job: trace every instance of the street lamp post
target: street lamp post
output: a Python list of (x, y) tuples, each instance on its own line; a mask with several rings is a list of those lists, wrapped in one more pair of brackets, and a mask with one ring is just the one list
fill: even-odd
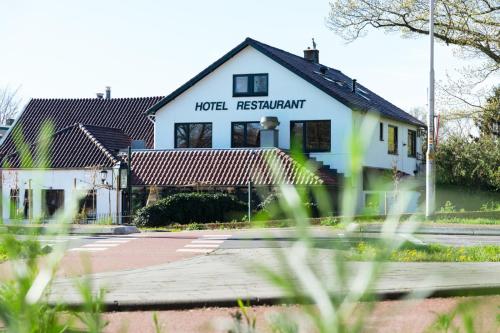
[(107, 179), (107, 175), (108, 173), (106, 169), (102, 169), (100, 173), (101, 177), (102, 187), (106, 188), (108, 191), (108, 208), (109, 216), (110, 220), (112, 218), (111, 209), (111, 185), (108, 184), (106, 180)]
[(428, 126), (426, 161), (426, 206), (425, 212), (426, 218), (430, 218), (433, 216), (435, 207), (435, 197), (434, 152), (434, 95), (434, 39), (434, 11), (435, 7), (434, 0), (430, 0), (429, 28), (430, 48), (429, 96), (429, 102), (428, 100), (429, 107), (427, 120)]

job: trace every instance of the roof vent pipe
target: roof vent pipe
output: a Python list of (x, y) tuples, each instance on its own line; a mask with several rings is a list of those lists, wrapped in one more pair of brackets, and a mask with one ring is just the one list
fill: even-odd
[(356, 79), (352, 79), (352, 93), (356, 93), (356, 84), (357, 80)]
[(111, 88), (110, 86), (106, 86), (106, 98), (107, 100), (111, 99)]

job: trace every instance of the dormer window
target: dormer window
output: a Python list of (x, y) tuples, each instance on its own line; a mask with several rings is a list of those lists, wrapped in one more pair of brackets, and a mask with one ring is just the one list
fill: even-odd
[(233, 76), (233, 97), (261, 96), (268, 96), (268, 74), (237, 74)]

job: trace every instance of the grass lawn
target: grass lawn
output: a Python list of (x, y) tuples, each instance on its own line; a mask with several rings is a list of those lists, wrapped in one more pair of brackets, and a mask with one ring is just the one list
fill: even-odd
[(500, 262), (500, 246), (496, 245), (454, 247), (435, 244), (419, 245), (408, 242), (404, 244), (400, 248), (389, 253), (384, 253), (383, 248), (380, 243), (360, 241), (345, 252), (344, 253), (347, 260), (359, 260), (361, 261), (377, 259), (400, 262), (496, 262)]
[[(173, 232), (185, 230), (197, 230), (236, 229), (258, 227), (271, 227), (275, 228), (292, 226), (288, 220), (275, 220), (273, 221), (248, 223), (250, 222), (221, 222), (201, 224), (202, 223), (194, 223), (183, 225), (175, 225), (159, 227), (140, 227), (139, 229), (143, 231), (168, 231)], [(500, 219), (494, 218), (441, 218), (434, 221), (422, 222), (422, 226), (445, 225), (461, 225), (473, 225), (500, 226)], [(340, 224), (340, 218), (336, 217), (326, 217), (324, 218), (317, 218), (309, 220), (311, 225), (315, 225), (326, 226), (342, 229), (346, 226)], [(384, 223), (383, 219), (360, 218), (355, 220), (355, 222), (360, 224), (377, 223)]]
[(477, 218), (451, 218), (449, 219), (438, 219), (434, 222), (426, 222), (424, 223), (432, 225), (433, 223), (444, 224), (461, 224), (482, 225), (480, 224), (487, 225), (499, 225), (500, 227), (500, 219)]
[[(438, 224), (449, 224), (454, 225), (458, 224), (473, 225), (496, 225), (500, 226), (500, 218), (465, 218), (461, 217), (441, 218), (437, 218), (434, 220), (426, 221), (424, 217), (420, 216), (417, 216), (417, 221), (419, 221), (424, 225), (428, 225), (430, 226)], [(354, 221), (361, 224), (366, 223), (382, 223), (385, 221), (382, 219), (359, 219)], [(407, 220), (402, 219), (403, 224)]]

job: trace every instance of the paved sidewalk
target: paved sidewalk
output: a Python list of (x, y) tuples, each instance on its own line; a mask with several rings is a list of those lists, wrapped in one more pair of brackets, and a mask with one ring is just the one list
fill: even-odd
[[(107, 289), (105, 302), (108, 310), (145, 309), (175, 309), (222, 305), (234, 305), (237, 299), (249, 300), (253, 303), (278, 301), (285, 296), (281, 290), (270, 284), (258, 274), (255, 266), (251, 264), (256, 260), (269, 267), (278, 267), (273, 249), (229, 249), (172, 263), (134, 270), (96, 274), (92, 276), (95, 287)], [(500, 263), (389, 263), (373, 291), (383, 297), (399, 296), (414, 291), (425, 293), (438, 291), (443, 294), (466, 290), (500, 291)], [(74, 280), (60, 279), (55, 282), (50, 298), (51, 302), (63, 303), (74, 306), (80, 305), (80, 297), (75, 291)], [(330, 270), (324, 269), (330, 265), (332, 251), (319, 249), (315, 257), (329, 280), (334, 278)], [(367, 263), (353, 262), (349, 269), (353, 271), (363, 270)]]
[(109, 225), (87, 224), (77, 224), (65, 225), (43, 224), (5, 224), (0, 226), (0, 232), (2, 232), (6, 229), (11, 229), (21, 231), (20, 233), (25, 232), (35, 231), (41, 234), (46, 234), (54, 231), (55, 230), (63, 230), (68, 227), (68, 234), (81, 235), (125, 235), (142, 232), (135, 226), (131, 225)]

